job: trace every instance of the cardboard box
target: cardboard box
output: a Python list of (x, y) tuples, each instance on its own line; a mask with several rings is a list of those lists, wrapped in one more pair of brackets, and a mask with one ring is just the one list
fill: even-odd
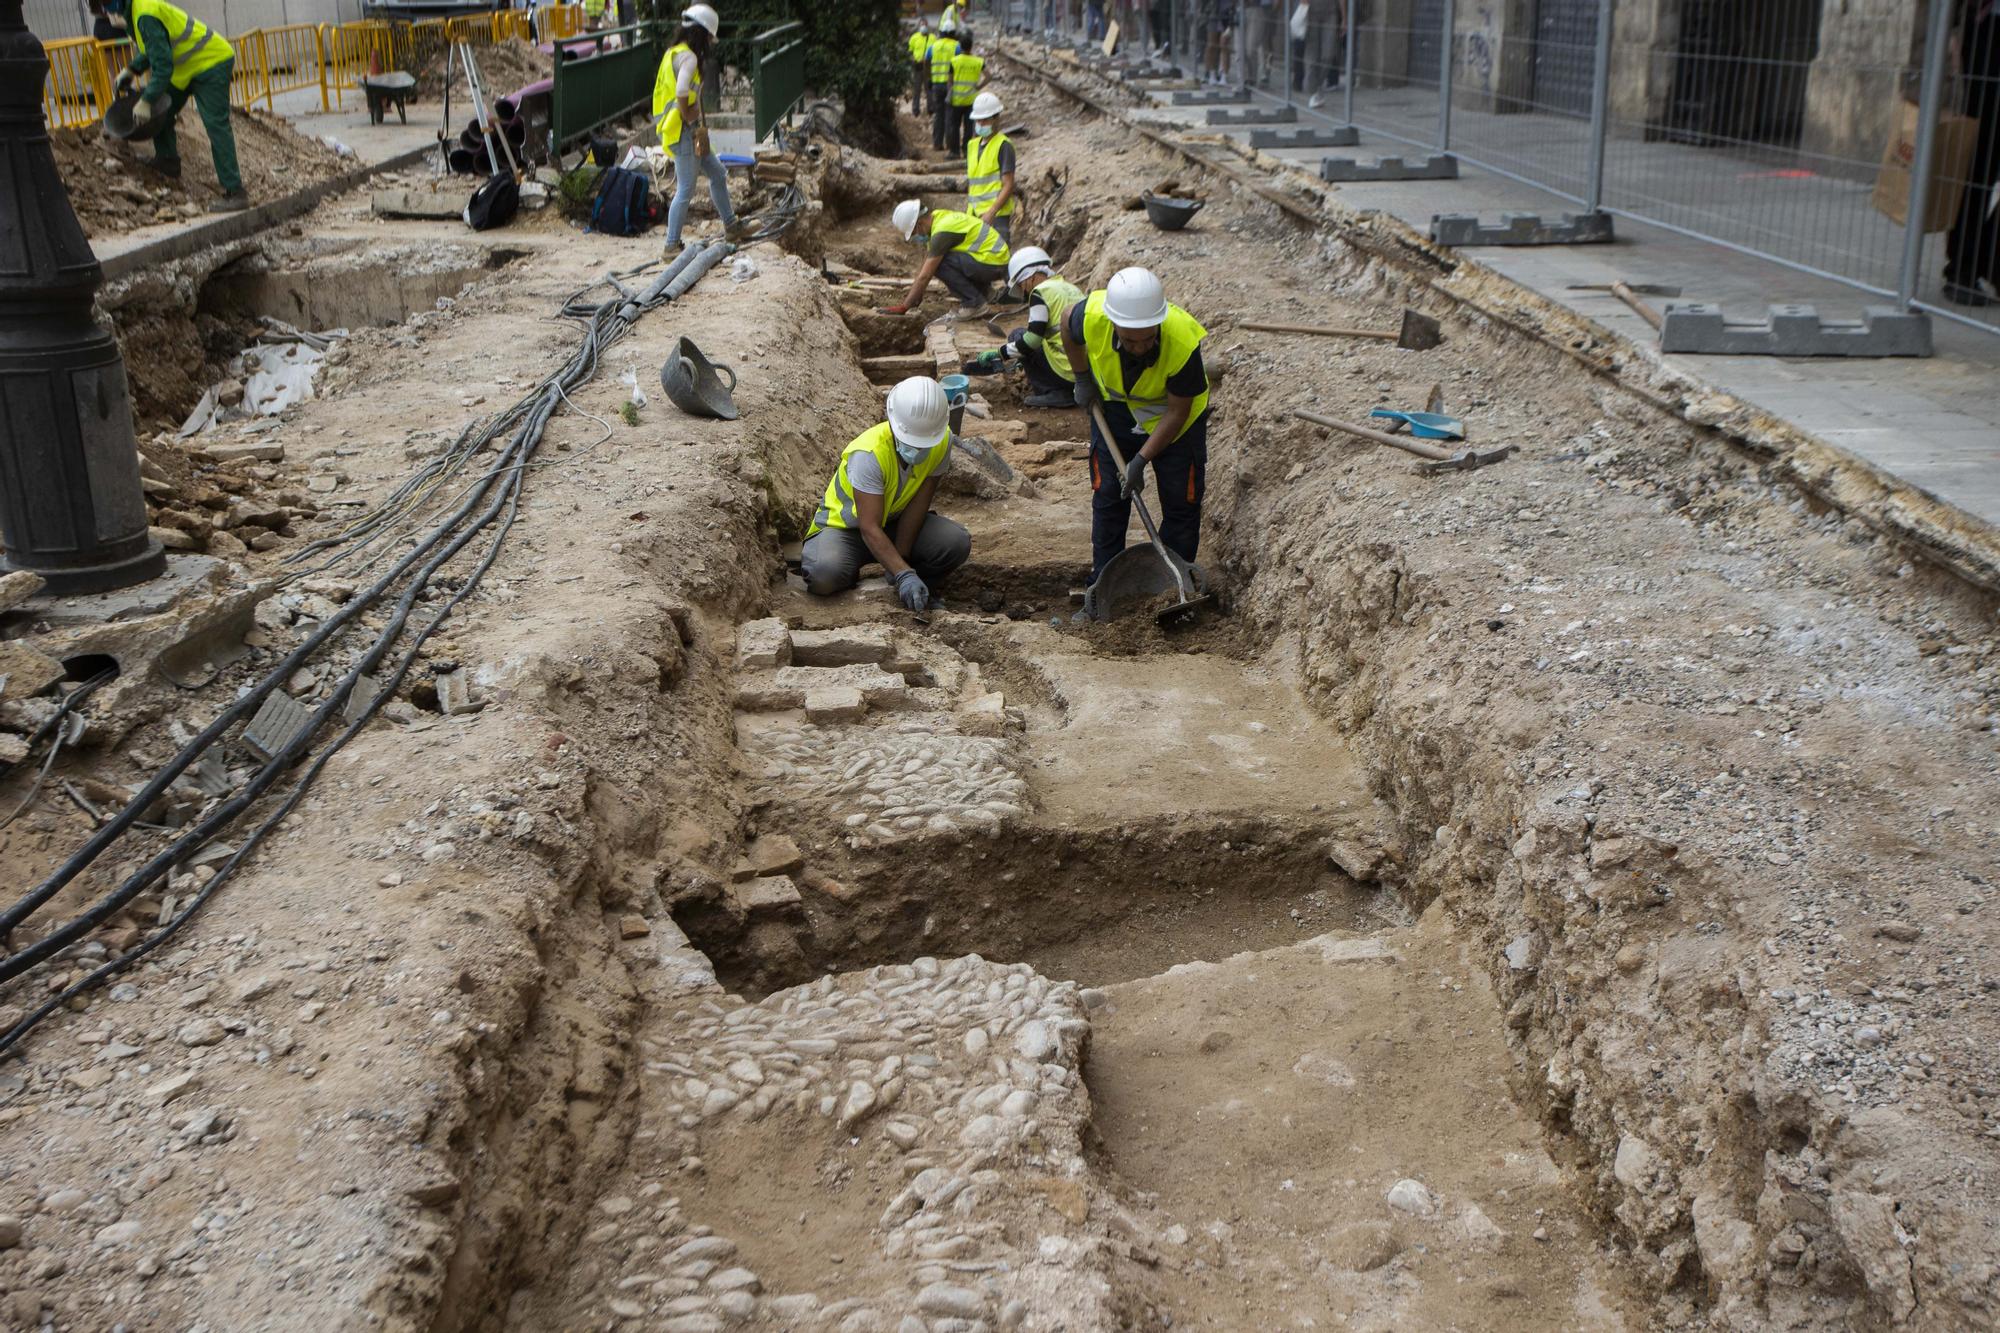
[[(1977, 119), (1941, 108), (1933, 142), (1932, 171), (1924, 206), (1923, 229), (1927, 234), (1947, 230), (1955, 221), (1972, 163), (1979, 125)], [(1906, 223), (1920, 117), (1919, 105), (1899, 98), (1895, 128), (1885, 149), (1872, 197), (1873, 207), (1900, 225)]]

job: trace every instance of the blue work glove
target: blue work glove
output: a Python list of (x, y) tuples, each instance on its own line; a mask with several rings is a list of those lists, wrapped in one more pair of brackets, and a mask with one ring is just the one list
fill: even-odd
[(1074, 385), (1074, 401), (1078, 407), (1088, 411), (1100, 400), (1099, 390), (1092, 377), (1087, 374), (1079, 374)]
[(914, 612), (922, 612), (928, 608), (930, 600), (929, 588), (914, 569), (907, 569), (895, 576), (893, 582), (896, 593), (905, 607)]
[(1136, 491), (1143, 491), (1143, 484), (1146, 461), (1142, 455), (1134, 453), (1127, 463), (1121, 479), (1121, 498), (1128, 498)]

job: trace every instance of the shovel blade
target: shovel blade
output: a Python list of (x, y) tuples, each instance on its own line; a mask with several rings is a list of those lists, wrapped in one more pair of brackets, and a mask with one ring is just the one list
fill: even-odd
[[(1163, 594), (1179, 594), (1182, 585), (1174, 565), (1150, 545), (1137, 545), (1127, 548), (1106, 564), (1096, 581), (1085, 592), (1083, 610), (1092, 621), (1108, 622), (1158, 598)], [(1189, 600), (1178, 600), (1158, 613), (1162, 624), (1176, 623), (1209, 599), (1200, 595), (1206, 583), (1199, 566), (1184, 566), (1188, 585), (1197, 595)]]
[(1441, 341), (1441, 327), (1437, 319), (1410, 308), (1405, 308), (1398, 338), (1398, 346), (1406, 349), (1417, 350), (1426, 350), (1436, 347)]

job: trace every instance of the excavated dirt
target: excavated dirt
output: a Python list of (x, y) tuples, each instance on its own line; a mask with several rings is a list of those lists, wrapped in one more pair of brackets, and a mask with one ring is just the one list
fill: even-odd
[[(987, 378), (944, 509), (973, 531), (973, 561), (921, 622), (874, 580), (837, 600), (807, 598), (779, 554), (848, 438), (879, 418), (880, 391), (858, 359), (908, 337), (864, 312), (878, 301), (767, 245), (749, 282), (716, 276), (642, 323), (551, 427), (514, 533), (487, 581), (428, 646), (420, 682), (355, 739), (284, 828), (172, 946), (36, 1034), (0, 1085), (0, 1204), (0, 1314), (28, 1326), (828, 1329), (1976, 1327), (1994, 1313), (2000, 1074), (1994, 1067), (1994, 608), (1705, 433), (1215, 181), (1196, 227), (1166, 236), (1120, 206), (1132, 184), (1189, 170), (996, 61), (1002, 95), (1069, 175), (1063, 199), (1026, 201), (1081, 285), (1145, 261), (1207, 326), (1216, 390), (1203, 555), (1222, 597), (1194, 631), (1068, 622), (1090, 523), (1077, 413), (1023, 411), (1016, 382)], [(325, 394), (282, 423), (287, 462), (339, 476), (299, 534), (336, 532), (466, 424), (511, 402), (574, 346), (553, 310), (578, 287), (651, 256), (644, 244), (582, 234), (484, 276), (445, 309), (358, 337)], [(349, 593), (355, 573), (333, 570), (260, 608), (246, 658), (160, 704), (112, 750), (84, 741), (55, 771), (113, 799)], [(1480, 441), (1522, 445), (1501, 467), (1435, 478), (1292, 421), (1297, 404), (1354, 417), (1437, 384)], [(1238, 332), (1244, 313), (1315, 323), (1389, 322), (1407, 298), (1445, 320), (1446, 344), (1423, 355)], [(683, 333), (738, 372), (738, 422), (684, 418), (656, 394), (658, 364)], [(81, 836), (79, 806), (46, 796), (3, 835), (26, 881)], [(889, 261), (879, 219), (819, 217), (805, 249)], [(314, 243), (380, 244), (359, 210), (326, 210)], [(464, 666), (477, 710), (444, 717), (426, 676)], [(398, 243), (465, 242), (462, 228), (408, 223)], [(309, 701), (352, 645), (289, 684)], [(67, 962), (130, 943), (118, 920)], [(961, 325), (962, 355), (995, 335)]]
[[(518, 40), (477, 47), (475, 54), (483, 84), (492, 97), (506, 96), (527, 85), (551, 77), (553, 61), (549, 53)], [(417, 86), (414, 99), (426, 103), (441, 102), (444, 92), (448, 51), (442, 50), (426, 57), (415, 71)], [(454, 104), (470, 106), (463, 73), (454, 71), (452, 91)]]
[[(182, 165), (182, 175), (174, 181), (146, 168), (153, 146), (109, 139), (96, 128), (51, 131), (50, 136), (60, 177), (88, 237), (115, 235), (156, 223), (177, 221), (201, 215), (207, 204), (220, 195), (206, 131), (191, 105), (176, 120), (177, 145)], [(283, 117), (256, 110), (231, 109), (240, 173), (252, 204), (266, 202), (353, 170), (357, 162), (316, 138), (300, 134)]]

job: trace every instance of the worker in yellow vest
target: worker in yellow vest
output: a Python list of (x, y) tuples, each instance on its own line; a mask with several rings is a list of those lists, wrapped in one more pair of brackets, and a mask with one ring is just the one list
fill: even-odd
[(682, 247), (682, 233), (691, 203), (697, 171), (706, 177), (711, 198), (729, 240), (737, 240), (750, 229), (736, 218), (730, 199), (726, 171), (713, 153), (700, 103), (701, 61), (709, 54), (719, 27), (719, 16), (711, 6), (699, 2), (684, 10), (679, 40), (666, 53), (657, 71), (651, 109), (661, 144), (670, 152), (675, 168), (675, 189), (668, 211), (664, 256), (672, 258)]
[(1011, 245), (1011, 225), (1016, 209), (1016, 156), (1013, 143), (998, 128), (998, 117), (1004, 109), (996, 94), (981, 91), (970, 108), (974, 133), (967, 141), (968, 212), (990, 223)]
[(955, 2), (946, 4), (941, 12), (938, 27), (938, 31), (942, 33), (954, 33), (959, 30), (961, 7)]
[(967, 374), (995, 374), (1015, 364), (1024, 370), (1030, 391), (1021, 399), (1027, 407), (1062, 409), (1073, 408), (1076, 376), (1062, 342), (1060, 329), (1070, 309), (1086, 299), (1083, 291), (1054, 272), (1052, 258), (1041, 247), (1025, 246), (1012, 251), (1008, 266), (1008, 285), (1028, 300), (1027, 326), (1012, 332), (1002, 347), (984, 352), (966, 362)]
[(809, 593), (826, 597), (854, 587), (864, 566), (879, 562), (903, 605), (915, 613), (933, 607), (935, 587), (968, 559), (972, 541), (965, 527), (930, 510), (941, 477), (949, 470), (952, 445), (947, 396), (937, 380), (920, 376), (903, 380), (887, 395), (886, 421), (863, 432), (846, 446), (801, 549), (802, 570)]
[[(217, 32), (166, 0), (105, 0), (104, 8), (112, 22), (132, 35), (135, 53), (116, 81), (121, 93), (133, 86), (141, 73), (149, 76), (142, 96), (134, 107), (134, 119), (142, 124), (156, 113), (168, 119), (152, 136), (155, 146), (150, 166), (164, 175), (177, 180), (182, 172), (173, 122), (189, 99), (194, 101), (208, 137), (221, 196), (209, 204), (209, 212), (233, 212), (248, 207), (236, 155), (229, 96), (234, 64), (234, 49)], [(160, 110), (161, 95), (166, 95), (165, 110)]]
[(583, 6), (586, 22), (585, 26), (587, 31), (597, 31), (602, 28), (607, 8), (607, 0), (583, 0)]
[(969, 138), (971, 113), (978, 91), (984, 80), (984, 59), (972, 54), (973, 32), (962, 27), (957, 37), (960, 50), (951, 60), (951, 79), (949, 87), (949, 117), (946, 129), (947, 149), (954, 157), (964, 150), (965, 141)]
[(933, 150), (942, 151), (945, 147), (945, 132), (949, 109), (949, 94), (952, 71), (951, 63), (959, 48), (957, 38), (940, 32), (930, 43), (930, 79), (929, 106), (932, 116)]
[(1206, 330), (1186, 312), (1168, 302), (1160, 279), (1146, 268), (1132, 267), (1118, 271), (1104, 288), (1071, 306), (1062, 324), (1063, 349), (1076, 375), (1075, 401), (1086, 409), (1098, 404), (1127, 462), (1122, 474), (1112, 459), (1093, 412), (1091, 433), (1092, 503), (1092, 582), (1125, 546), (1133, 491), (1142, 486), (1147, 465), (1153, 467), (1160, 506), (1160, 536), (1168, 547), (1190, 562), (1196, 558), (1205, 481), (1208, 385), (1199, 348)]
[(1007, 242), (988, 224), (968, 214), (947, 209), (924, 210), (919, 200), (911, 199), (897, 204), (891, 220), (904, 240), (924, 245), (928, 252), (903, 303), (882, 308), (882, 313), (901, 315), (916, 309), (934, 275), (961, 301), (955, 316), (960, 319), (982, 317), (988, 309), (987, 293), (993, 283), (1006, 280), (1010, 252)]
[(926, 92), (930, 83), (930, 45), (933, 39), (927, 20), (919, 20), (919, 25), (908, 41), (912, 79), (912, 116), (921, 116), (926, 111), (925, 102)]

